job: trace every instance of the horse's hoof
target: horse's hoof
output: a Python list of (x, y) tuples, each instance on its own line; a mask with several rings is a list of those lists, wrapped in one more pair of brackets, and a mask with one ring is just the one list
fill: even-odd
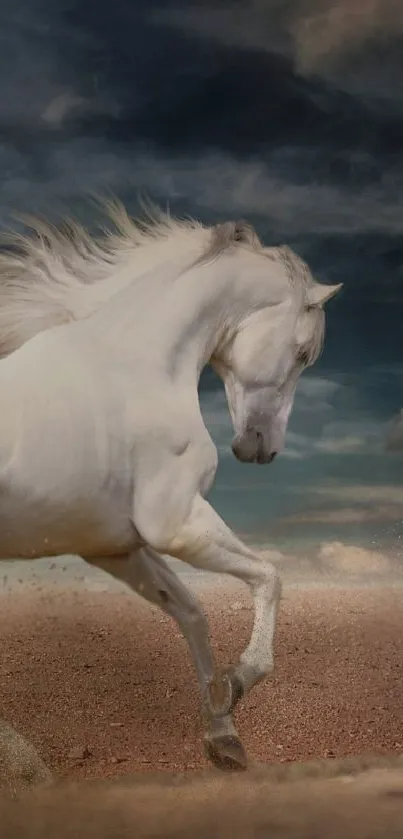
[(240, 678), (238, 677), (234, 668), (229, 668), (228, 670), (218, 671), (214, 674), (212, 681), (210, 683), (208, 693), (208, 702), (210, 710), (213, 716), (224, 716), (232, 712), (236, 705), (243, 696), (244, 692), (244, 687)]
[(231, 735), (222, 735), (214, 738), (205, 740), (205, 750), (208, 758), (216, 767), (222, 771), (234, 772), (239, 771), (245, 771), (247, 768), (247, 755), (238, 737)]

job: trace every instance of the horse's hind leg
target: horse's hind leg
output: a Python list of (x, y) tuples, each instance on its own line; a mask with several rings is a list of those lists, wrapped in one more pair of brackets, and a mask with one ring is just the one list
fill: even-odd
[(208, 626), (206, 618), (197, 599), (183, 584), (162, 557), (150, 548), (144, 547), (127, 557), (105, 558), (86, 560), (123, 582), (151, 603), (156, 604), (175, 620), (187, 641), (196, 671), (201, 693), (204, 723), (206, 727), (205, 738), (206, 750), (211, 760), (221, 769), (244, 769), (246, 765), (246, 756), (235, 729), (232, 718), (226, 706), (221, 708), (219, 692), (215, 692), (215, 703), (210, 686), (214, 680), (214, 662), (208, 635)]

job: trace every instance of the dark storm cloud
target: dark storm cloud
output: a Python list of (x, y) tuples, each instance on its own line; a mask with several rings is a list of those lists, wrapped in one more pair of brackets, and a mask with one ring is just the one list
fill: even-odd
[[(89, 191), (116, 191), (133, 209), (138, 189), (163, 202), (169, 199), (173, 211), (196, 213), (206, 221), (243, 216), (250, 218), (268, 242), (288, 241), (302, 252), (324, 279), (344, 279), (348, 294), (362, 301), (398, 302), (402, 295), (403, 166), (400, 151), (403, 144), (403, 118), (385, 92), (382, 113), (367, 103), (379, 102), (379, 80), (393, 70), (395, 83), (384, 88), (395, 93), (399, 76), (395, 48), (401, 29), (401, 13), (393, 18), (391, 2), (347, 0), (343, 3), (259, 0), (215, 4), (186, 2), (180, 10), (174, 0), (108, 3), (100, 0), (95, 16), (92, 7), (77, 0), (10, 0), (0, 11), (0, 168), (2, 175), (0, 206), (3, 222), (11, 209), (51, 213), (71, 209), (86, 213), (79, 203)], [(329, 73), (343, 88), (347, 64), (356, 81), (342, 92), (329, 86)], [(360, 79), (366, 90), (366, 97), (351, 94)], [(371, 88), (369, 70), (377, 81)]]
[[(266, 235), (281, 239), (308, 235), (401, 235), (403, 170), (399, 161), (403, 138), (403, 120), (390, 109), (380, 117), (359, 98), (341, 94), (311, 76), (311, 69), (323, 66), (323, 54), (314, 60), (312, 45), (327, 44), (328, 63), (342, 71), (341, 53), (368, 50), (375, 31), (380, 44), (392, 28), (386, 0), (380, 17), (379, 4), (349, 1), (331, 9), (326, 3), (252, 1), (213, 5), (188, 2), (179, 11), (172, 0), (134, 4), (125, 0), (112, 4), (99, 0), (96, 16), (91, 7), (76, 0), (19, 0), (1, 8), (0, 97), (1, 159), (4, 182), (3, 203), (33, 201), (36, 187), (45, 185), (46, 202), (104, 186), (131, 195), (137, 186), (178, 203), (181, 208), (213, 214), (247, 214), (266, 221)], [(389, 42), (389, 60), (368, 61), (379, 72), (396, 65)], [(399, 33), (400, 16), (392, 30)]]
[(395, 100), (399, 108), (403, 105), (396, 89), (396, 69), (401, 73), (403, 65), (399, 41), (403, 33), (403, 6), (395, 0), (248, 0), (233, 0), (225, 3), (194, 2), (178, 3), (176, 8), (170, 9), (161, 4), (160, 15), (167, 23), (230, 46), (235, 46), (244, 50), (282, 54), (292, 59), (297, 72), (305, 76), (320, 75), (343, 88)]

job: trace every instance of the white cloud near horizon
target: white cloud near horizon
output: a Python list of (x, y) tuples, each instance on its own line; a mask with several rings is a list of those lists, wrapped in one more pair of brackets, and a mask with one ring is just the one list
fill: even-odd
[(358, 483), (352, 484), (321, 484), (310, 488), (311, 493), (326, 497), (335, 501), (349, 501), (372, 505), (383, 504), (390, 504), (403, 505), (403, 475), (402, 477), (402, 484), (362, 484)]
[(359, 505), (334, 509), (329, 509), (309, 510), (306, 512), (297, 513), (282, 517), (280, 520), (288, 525), (309, 524), (323, 524), (334, 525), (363, 524), (389, 522), (395, 522), (400, 519), (401, 509), (401, 504), (391, 505), (384, 505), (367, 507)]
[(281, 572), (293, 571), (302, 574), (317, 574), (321, 577), (326, 574), (341, 576), (366, 576), (387, 574), (391, 572), (402, 574), (401, 554), (393, 550), (379, 550), (358, 544), (336, 540), (321, 541), (318, 546), (293, 553), (283, 552), (259, 544), (255, 546), (262, 556), (276, 564)]

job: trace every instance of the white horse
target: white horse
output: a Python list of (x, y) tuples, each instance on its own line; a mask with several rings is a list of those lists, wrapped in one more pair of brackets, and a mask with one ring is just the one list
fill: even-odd
[[(0, 294), (0, 340), (4, 357), (0, 362), (0, 559), (75, 554), (112, 575), (174, 617), (187, 640), (200, 684), (206, 748), (211, 760), (222, 768), (245, 768), (247, 759), (231, 716), (238, 699), (273, 670), (273, 639), (281, 587), (275, 567), (239, 541), (205, 499), (217, 471), (217, 451), (201, 417), (197, 387), (202, 369), (209, 361), (223, 380), (234, 430), (233, 452), (240, 461), (269, 463), (282, 448), (298, 376), (317, 358), (324, 338), (324, 305), (341, 287), (316, 284), (307, 266), (288, 247), (264, 248), (246, 223), (229, 223), (211, 228), (164, 219), (142, 233), (130, 220), (116, 237), (93, 241), (76, 227), (71, 240), (51, 229), (42, 230), (35, 240), (22, 239), (19, 253), (2, 256), (3, 285)], [(200, 569), (229, 574), (249, 585), (254, 600), (255, 614), (251, 638), (238, 663), (221, 671), (215, 667), (204, 612), (161, 555), (176, 557)]]

